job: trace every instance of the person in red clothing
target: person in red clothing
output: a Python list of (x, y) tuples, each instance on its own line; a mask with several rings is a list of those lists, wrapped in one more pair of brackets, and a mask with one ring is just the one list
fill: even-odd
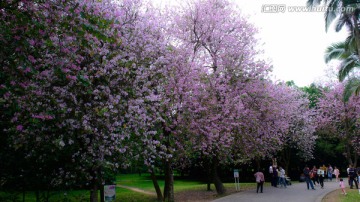
[(264, 175), (259, 169), (258, 172), (257, 171), (254, 175), (256, 179), (257, 186), (257, 190), (256, 192), (258, 193), (260, 187), (260, 192), (263, 193), (263, 185), (265, 181)]
[(319, 181), (319, 179), (317, 173), (317, 169), (315, 165), (314, 165), (311, 171), (313, 176), (311, 177), (313, 178), (311, 178), (315, 187), (316, 183), (319, 184), (320, 184)]

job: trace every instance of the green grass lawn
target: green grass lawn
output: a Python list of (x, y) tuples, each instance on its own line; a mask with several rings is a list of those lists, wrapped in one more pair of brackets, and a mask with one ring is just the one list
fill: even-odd
[[(137, 174), (123, 174), (117, 176), (116, 184), (119, 185), (123, 185), (127, 186), (134, 187), (148, 191), (152, 191), (155, 192), (154, 186), (149, 174), (143, 174), (140, 176)], [(207, 186), (202, 183), (197, 181), (187, 180), (181, 180), (177, 179), (175, 180), (174, 181), (174, 191), (180, 191), (185, 190), (190, 188), (191, 189), (198, 187)], [(158, 179), (158, 182), (161, 189), (164, 185), (164, 181), (162, 179)]]
[[(122, 174), (117, 176), (116, 181), (116, 185), (121, 185), (138, 188), (139, 189), (155, 193), (155, 190), (149, 174), (143, 174), (140, 176), (137, 174)], [(85, 202), (89, 201), (89, 190), (71, 190), (69, 191), (57, 191), (51, 193), (50, 202)], [(141, 202), (145, 201), (150, 202), (156, 202), (156, 195), (150, 195), (137, 192), (128, 189), (117, 187), (116, 190), (116, 201), (137, 202)], [(206, 184), (198, 181), (177, 179), (177, 177), (174, 181), (174, 190), (175, 194), (188, 191), (195, 191), (206, 192)], [(22, 193), (11, 194), (2, 192), (0, 192), (0, 202), (12, 202), (17, 200), (9, 200), (16, 198), (17, 195), (18, 201), (22, 201)], [(28, 202), (36, 202), (36, 198), (34, 192), (26, 192), (25, 201)], [(251, 188), (255, 188), (255, 183), (241, 183), (240, 187), (242, 190)], [(235, 189), (234, 183), (224, 183), (225, 188), (230, 191)], [(164, 186), (164, 182), (161, 177), (157, 180), (162, 191)], [(211, 185), (211, 188), (215, 190), (214, 185)]]
[(360, 200), (360, 195), (358, 190), (356, 189), (347, 189), (347, 194), (346, 196), (342, 195), (339, 194), (339, 198), (341, 202), (359, 202)]
[[(89, 190), (72, 190), (74, 191), (52, 192), (50, 199), (51, 202), (89, 202)], [(145, 201), (152, 202), (156, 202), (156, 197), (143, 194), (126, 189), (120, 188), (116, 188), (116, 201), (137, 202)], [(12, 194), (8, 193), (0, 192), (0, 202), (7, 202), (22, 201), (22, 193)], [(36, 202), (36, 198), (34, 192), (26, 192), (25, 201), (28, 202)]]

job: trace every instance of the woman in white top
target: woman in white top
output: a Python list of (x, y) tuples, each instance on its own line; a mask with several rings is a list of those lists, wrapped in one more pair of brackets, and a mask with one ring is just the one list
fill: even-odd
[(280, 182), (279, 182), (282, 188), (283, 185), (286, 189), (285, 171), (282, 167), (279, 167)]

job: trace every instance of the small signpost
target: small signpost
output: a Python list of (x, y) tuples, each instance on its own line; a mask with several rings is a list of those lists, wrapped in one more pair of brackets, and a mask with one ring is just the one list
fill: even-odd
[(116, 192), (116, 185), (105, 185), (104, 188), (104, 201), (107, 202), (115, 202)]
[(235, 187), (236, 191), (239, 191), (240, 190), (239, 177), (239, 170), (238, 169), (234, 169), (234, 173), (235, 183)]

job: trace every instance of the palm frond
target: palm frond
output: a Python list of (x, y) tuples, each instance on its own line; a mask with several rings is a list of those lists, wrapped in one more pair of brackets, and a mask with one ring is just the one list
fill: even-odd
[(357, 48), (356, 41), (354, 35), (353, 31), (352, 33), (351, 31), (349, 35), (346, 39), (345, 42), (345, 49), (349, 51), (350, 52), (355, 52), (353, 53), (357, 52)]
[(320, 5), (320, 2), (321, 4), (322, 0), (308, 0), (307, 3), (307, 7), (314, 7)]
[(345, 42), (337, 42), (339, 43), (334, 43), (332, 44), (328, 47), (327, 48), (325, 52), (325, 58), (324, 58), (326, 63), (327, 63), (334, 59), (345, 59), (348, 54), (346, 48), (345, 49), (346, 45)]
[(360, 2), (359, 0), (342, 0), (342, 3), (343, 7), (347, 7), (351, 6), (352, 7), (356, 7)]
[(341, 9), (339, 9), (341, 5), (341, 1), (339, 0), (333, 0), (328, 3), (328, 8), (324, 15), (325, 15), (325, 30), (328, 31), (328, 29), (333, 21), (335, 20)]
[(352, 16), (349, 14), (345, 13), (341, 13), (339, 19), (338, 18), (337, 23), (335, 29), (336, 32), (339, 32), (344, 26), (345, 25), (350, 28), (351, 31), (353, 26), (351, 18)]
[(355, 91), (355, 95), (358, 96), (359, 96), (360, 90), (360, 84), (356, 87)]
[(340, 65), (340, 69), (338, 73), (338, 80), (342, 82), (349, 74), (355, 68), (360, 68), (360, 65), (358, 56), (353, 54), (344, 60), (342, 62)]
[(360, 82), (359, 78), (354, 78), (356, 77), (349, 79), (345, 86), (344, 92), (343, 94), (343, 98), (345, 102), (349, 101), (350, 97), (354, 94), (356, 95), (354, 96), (358, 96), (360, 91)]

